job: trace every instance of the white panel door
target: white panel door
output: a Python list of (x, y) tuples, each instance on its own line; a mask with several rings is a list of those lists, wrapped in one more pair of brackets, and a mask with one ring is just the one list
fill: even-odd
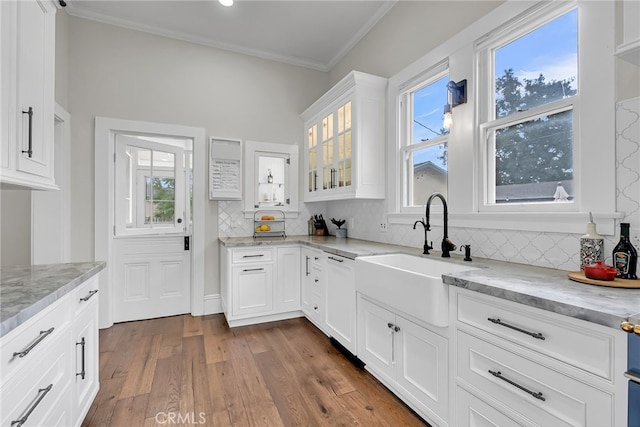
[(261, 313), (268, 313), (273, 311), (273, 264), (252, 264), (245, 266), (237, 266), (232, 268), (232, 290), (233, 294), (232, 298), (233, 302), (232, 312), (234, 316), (238, 316)]
[(397, 334), (397, 345), (402, 348), (397, 349), (398, 356), (396, 377), (398, 384), (406, 390), (431, 411), (443, 419), (447, 419), (448, 403), (448, 340), (397, 315), (395, 324), (399, 327)]
[(178, 137), (121, 133), (115, 135), (114, 177), (113, 260), (113, 291), (114, 295), (113, 318), (115, 322), (145, 319), (189, 313), (191, 309), (191, 258), (188, 241), (191, 227), (190, 213), (191, 187), (191, 160), (192, 140)]
[(384, 377), (389, 381), (395, 381), (395, 352), (393, 327), (395, 320), (395, 315), (389, 311), (360, 297), (358, 301), (358, 357), (364, 361), (369, 369), (373, 371), (378, 375)]
[(291, 248), (277, 248), (277, 273), (276, 294), (278, 309), (282, 311), (289, 311), (300, 310), (301, 306), (301, 291), (300, 280), (301, 276), (300, 267), (300, 247), (293, 247)]
[(184, 250), (183, 238), (139, 236), (114, 239), (114, 248), (116, 263), (114, 270), (114, 295), (116, 303), (114, 307), (114, 321), (118, 322), (153, 318), (188, 313), (190, 309), (190, 251)]

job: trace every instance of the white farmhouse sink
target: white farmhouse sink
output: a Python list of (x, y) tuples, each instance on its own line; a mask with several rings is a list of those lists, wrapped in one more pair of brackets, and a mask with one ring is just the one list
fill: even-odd
[(397, 253), (393, 254), (356, 257), (355, 262), (355, 273), (356, 291), (427, 323), (440, 327), (448, 327), (448, 285), (443, 284), (441, 274), (473, 270), (477, 268), (414, 255)]

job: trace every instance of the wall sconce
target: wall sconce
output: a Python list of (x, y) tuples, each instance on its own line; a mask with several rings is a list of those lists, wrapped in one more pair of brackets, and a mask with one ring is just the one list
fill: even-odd
[(452, 108), (467, 102), (467, 98), (466, 89), (467, 80), (465, 79), (457, 83), (451, 81), (447, 84), (448, 98), (448, 103), (444, 107), (444, 114), (443, 127), (446, 129), (450, 129), (453, 123), (452, 116)]
[(233, 0), (218, 0), (220, 4), (226, 7), (229, 7), (233, 5)]

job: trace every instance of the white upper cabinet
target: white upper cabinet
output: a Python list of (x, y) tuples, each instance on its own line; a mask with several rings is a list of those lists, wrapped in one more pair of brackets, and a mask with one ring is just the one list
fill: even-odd
[(616, 55), (625, 60), (640, 66), (640, 3), (636, 0), (624, 0), (617, 3), (617, 7), (621, 8), (622, 24), (622, 39), (616, 49)]
[(33, 0), (0, 3), (0, 41), (1, 45), (0, 94), (1, 171), (0, 183), (38, 189), (56, 189), (53, 174), (54, 120), (54, 60), (55, 38), (55, 5), (51, 1)]
[(385, 197), (385, 164), (384, 160), (385, 140), (385, 99), (387, 79), (355, 71), (352, 71), (324, 95), (301, 114), (304, 124), (303, 150), (304, 154), (304, 201), (314, 201), (365, 198), (374, 199), (381, 199)]
[(288, 214), (298, 212), (298, 146), (294, 145), (246, 141), (245, 146), (245, 213), (251, 213), (257, 210), (280, 210)]

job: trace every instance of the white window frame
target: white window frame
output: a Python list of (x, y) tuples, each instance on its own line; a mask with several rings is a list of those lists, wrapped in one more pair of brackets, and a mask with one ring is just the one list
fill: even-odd
[[(409, 179), (410, 172), (408, 159), (411, 154), (422, 149), (442, 144), (448, 144), (449, 134), (442, 135), (416, 144), (412, 143), (413, 130), (413, 104), (411, 100), (412, 94), (424, 88), (445, 76), (449, 75), (448, 61), (444, 60), (425, 72), (418, 75), (407, 81), (401, 86), (398, 100), (400, 107), (400, 121), (397, 154), (396, 152), (397, 165), (400, 175), (399, 180), (400, 184), (399, 211), (403, 213), (415, 213), (424, 212), (425, 207), (418, 205), (408, 206), (409, 194), (413, 194), (413, 180)], [(428, 196), (424, 196), (425, 204)]]
[[(188, 231), (190, 214), (187, 201), (188, 193), (185, 183), (186, 179), (186, 172), (184, 168), (184, 148), (175, 143), (167, 142), (155, 142), (147, 140), (127, 138), (126, 134), (123, 139), (115, 139), (115, 183), (114, 187), (115, 215), (114, 233), (115, 237), (120, 237), (142, 235), (159, 235), (184, 234)], [(141, 207), (135, 204), (126, 205), (118, 201), (133, 197), (133, 192), (139, 193), (140, 188), (137, 182), (138, 172), (138, 167), (124, 160), (126, 156), (125, 152), (127, 147), (133, 147), (156, 151), (168, 152), (174, 154), (175, 202), (175, 215), (173, 224), (150, 224), (131, 228), (127, 227), (127, 216), (126, 209), (132, 209), (135, 216), (140, 215), (136, 211)], [(124, 182), (125, 169), (135, 177), (134, 182)], [(159, 175), (166, 175), (167, 168), (162, 167)], [(150, 166), (148, 170), (153, 174), (154, 167)]]
[[(503, 117), (495, 118), (495, 51), (513, 41), (532, 32), (559, 17), (577, 8), (577, 2), (565, 2), (553, 7), (541, 6), (533, 9), (475, 43), (475, 59), (478, 72), (478, 87), (483, 88), (478, 91), (477, 108), (479, 119), (479, 144), (478, 168), (481, 174), (478, 180), (480, 186), (481, 196), (478, 200), (478, 212), (577, 212), (580, 204), (580, 196), (576, 190), (572, 201), (560, 203), (552, 202), (536, 202), (499, 204), (491, 202), (495, 197), (495, 156), (489, 154), (495, 152), (495, 130), (527, 122), (535, 119), (567, 111), (572, 111), (572, 160), (574, 181), (577, 190), (579, 184), (575, 178), (580, 175), (580, 151), (579, 130), (580, 80), (578, 73), (579, 87), (575, 95)], [(578, 57), (581, 48), (578, 44)]]
[[(449, 226), (537, 232), (582, 233), (591, 211), (602, 235), (614, 235), (616, 231), (616, 219), (622, 218), (624, 214), (616, 212), (615, 105), (615, 64), (613, 55), (615, 43), (615, 2), (597, 2), (586, 0), (577, 0), (578, 11), (579, 75), (580, 105), (574, 107), (574, 114), (579, 122), (574, 129), (574, 149), (579, 153), (574, 158), (574, 178), (575, 210), (566, 212), (482, 211), (478, 208), (483, 200), (483, 173), (480, 163), (482, 155), (480, 124), (483, 116), (479, 108), (489, 108), (479, 104), (480, 74), (475, 57), (475, 46), (499, 31), (524, 25), (532, 13), (570, 6), (564, 2), (557, 2), (508, 0), (389, 79), (388, 91), (387, 152), (388, 163), (387, 204), (387, 219), (390, 224), (412, 224), (418, 217), (415, 213), (402, 211), (402, 171), (398, 157), (402, 120), (399, 94), (406, 90), (407, 84), (442, 62), (442, 58), (448, 58), (450, 80), (457, 81), (467, 79), (467, 103), (453, 109), (454, 123), (449, 135), (448, 152), (448, 188)], [(435, 215), (436, 226), (442, 215)]]

